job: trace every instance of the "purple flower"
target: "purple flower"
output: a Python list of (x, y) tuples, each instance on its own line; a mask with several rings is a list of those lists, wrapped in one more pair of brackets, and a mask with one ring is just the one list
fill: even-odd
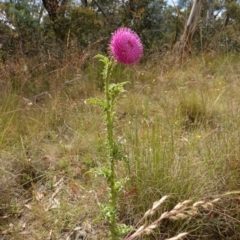
[(117, 29), (112, 36), (111, 40), (110, 41), (110, 49), (111, 53), (117, 61), (123, 64), (129, 65), (134, 63), (138, 61), (142, 55), (143, 53), (143, 47), (140, 39), (138, 35), (132, 30), (128, 28), (124, 27)]

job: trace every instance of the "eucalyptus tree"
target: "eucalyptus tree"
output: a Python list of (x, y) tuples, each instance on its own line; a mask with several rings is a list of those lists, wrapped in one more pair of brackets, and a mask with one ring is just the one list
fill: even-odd
[(206, 21), (207, 25), (211, 25), (213, 23), (214, 19), (214, 6), (215, 0), (206, 0), (207, 6), (207, 10), (206, 10), (207, 12), (206, 17)]
[(203, 0), (194, 0), (192, 6), (188, 19), (185, 26), (184, 31), (180, 39), (179, 46), (179, 51), (180, 57), (184, 57), (187, 54), (191, 54), (192, 48), (192, 42), (193, 36), (195, 32), (197, 27), (198, 21), (200, 14), (202, 8)]
[[(239, 36), (240, 32), (239, 28), (240, 22), (240, 0), (193, 0), (189, 2), (189, 0), (179, 0), (178, 3), (179, 11), (181, 15), (187, 14), (188, 17), (185, 21), (185, 26), (182, 34), (176, 46), (176, 48), (178, 51), (180, 59), (185, 56), (189, 55), (193, 50), (193, 45), (195, 50), (207, 51), (211, 49), (215, 51), (222, 51), (226, 52), (233, 51), (240, 51), (240, 43)], [(194, 40), (194, 46), (193, 43), (193, 38)]]
[(69, 2), (69, 0), (61, 0), (63, 1), (57, 0), (42, 0), (43, 5), (48, 13), (50, 20), (54, 22), (58, 17), (62, 17), (64, 16), (67, 5)]

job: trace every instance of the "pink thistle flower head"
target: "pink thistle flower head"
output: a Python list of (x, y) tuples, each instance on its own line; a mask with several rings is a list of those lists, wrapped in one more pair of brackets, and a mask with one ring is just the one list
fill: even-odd
[(140, 39), (138, 35), (132, 30), (129, 28), (124, 27), (117, 29), (112, 36), (111, 40), (110, 41), (110, 49), (111, 53), (117, 61), (123, 64), (128, 65), (135, 63), (140, 59), (143, 53), (143, 47)]

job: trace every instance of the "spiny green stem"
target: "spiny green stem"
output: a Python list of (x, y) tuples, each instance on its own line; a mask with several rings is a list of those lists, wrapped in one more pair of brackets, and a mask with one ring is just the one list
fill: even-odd
[(113, 128), (113, 120), (114, 122), (113, 115), (113, 103), (112, 98), (109, 92), (109, 85), (112, 68), (112, 66), (111, 65), (109, 69), (108, 67), (108, 72), (106, 78), (105, 87), (106, 107), (106, 115), (107, 135), (108, 155), (110, 163), (110, 196), (109, 203), (111, 207), (110, 225), (111, 239), (112, 240), (118, 239), (117, 238), (117, 227), (116, 223), (117, 207), (116, 208), (117, 200), (117, 194), (115, 186), (115, 168), (114, 149)]

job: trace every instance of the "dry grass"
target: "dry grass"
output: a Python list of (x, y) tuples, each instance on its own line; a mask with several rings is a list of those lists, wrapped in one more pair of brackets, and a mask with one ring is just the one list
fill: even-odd
[[(116, 71), (116, 81), (129, 80), (127, 97), (120, 100), (118, 105), (115, 131), (122, 153), (128, 157), (130, 165), (130, 173), (122, 161), (117, 164), (118, 176), (130, 176), (119, 202), (120, 213), (119, 218), (121, 222), (135, 226), (144, 214), (156, 200), (166, 195), (172, 196), (160, 210), (154, 213), (155, 219), (159, 219), (164, 212), (172, 210), (176, 204), (188, 199), (211, 201), (216, 198), (221, 197), (208, 212), (199, 210), (198, 214), (176, 221), (165, 219), (154, 230), (151, 234), (140, 239), (165, 239), (173, 237), (180, 239), (181, 233), (188, 232), (187, 239), (240, 239), (239, 192), (222, 196), (226, 192), (239, 190), (240, 180), (239, 120), (240, 60), (237, 56), (198, 56), (191, 59), (180, 67), (166, 67), (164, 61), (149, 68), (141, 65), (125, 69), (119, 67)], [(37, 68), (33, 75), (29, 69), (34, 69), (34, 65), (27, 61), (28, 68), (22, 73), (23, 63), (14, 66), (16, 74), (12, 76), (6, 69), (11, 66), (1, 65), (1, 73), (8, 81), (6, 94), (1, 94), (0, 123), (1, 130), (0, 147), (0, 239), (77, 239), (77, 235), (86, 236), (90, 239), (107, 239), (108, 228), (104, 222), (94, 222), (99, 214), (98, 202), (103, 202), (107, 199), (106, 192), (107, 186), (103, 179), (94, 177), (88, 170), (106, 165), (105, 152), (105, 127), (103, 123), (101, 110), (84, 102), (89, 97), (102, 96), (99, 64), (94, 62), (83, 68), (78, 68), (77, 59), (71, 61), (67, 60), (58, 70), (41, 72), (41, 68)], [(31, 104), (25, 101), (42, 91), (49, 91), (51, 97)], [(16, 92), (11, 85), (12, 81), (16, 82), (16, 76), (21, 82), (20, 92)]]

